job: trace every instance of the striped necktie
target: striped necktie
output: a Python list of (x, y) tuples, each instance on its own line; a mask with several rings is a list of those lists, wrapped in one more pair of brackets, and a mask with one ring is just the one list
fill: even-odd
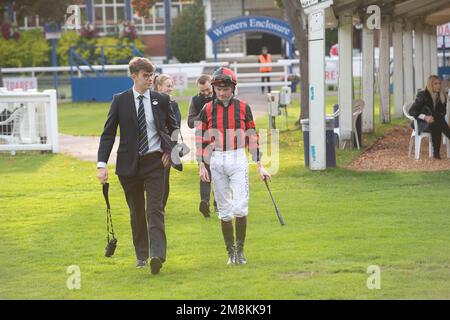
[(145, 96), (141, 95), (138, 97), (139, 101), (138, 117), (139, 135), (139, 155), (143, 155), (147, 153), (149, 149), (147, 131), (145, 114), (143, 101), (144, 97)]

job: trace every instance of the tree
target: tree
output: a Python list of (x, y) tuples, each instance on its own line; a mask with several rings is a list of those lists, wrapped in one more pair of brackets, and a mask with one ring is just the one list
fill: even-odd
[(14, 9), (19, 20), (26, 16), (30, 16), (39, 15), (40, 21), (46, 23), (54, 23), (63, 24), (65, 20), (67, 13), (67, 9), (69, 5), (73, 4), (74, 0), (14, 0)]
[(133, 10), (137, 12), (138, 16), (148, 18), (149, 16), (149, 10), (154, 6), (157, 1), (158, 0), (132, 0), (131, 5), (132, 3)]
[[(75, 1), (71, 0), (14, 0), (13, 2), (9, 0), (0, 0), (0, 24), (8, 21), (8, 16), (6, 12), (8, 4), (12, 2), (13, 4), (13, 8), (19, 21), (20, 21), (25, 17), (39, 15), (41, 23), (54, 23), (61, 24), (65, 22), (67, 7)], [(2, 82), (1, 66), (0, 67), (0, 85)]]
[(205, 44), (204, 9), (200, 1), (198, 0), (196, 2), (183, 10), (175, 19), (170, 31), (169, 38), (169, 44), (174, 56), (181, 62), (197, 62), (205, 59)]
[(296, 124), (299, 125), (301, 119), (309, 118), (309, 79), (308, 60), (309, 62), (308, 53), (308, 32), (306, 26), (305, 16), (299, 0), (274, 0), (279, 7), (284, 7), (285, 12), (295, 36), (295, 44), (299, 51), (300, 59), (300, 84), (301, 88), (300, 117)]

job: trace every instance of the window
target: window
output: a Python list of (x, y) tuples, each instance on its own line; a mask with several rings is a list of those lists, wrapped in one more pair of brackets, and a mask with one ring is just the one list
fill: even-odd
[[(143, 34), (160, 33), (164, 33), (165, 27), (164, 1), (161, 0), (156, 3), (154, 7), (150, 10), (149, 14), (149, 18), (141, 18), (133, 15), (133, 20), (136, 26), (139, 33)], [(172, 21), (186, 6), (190, 5), (194, 1), (191, 0), (187, 1), (172, 1), (171, 8), (171, 15)]]

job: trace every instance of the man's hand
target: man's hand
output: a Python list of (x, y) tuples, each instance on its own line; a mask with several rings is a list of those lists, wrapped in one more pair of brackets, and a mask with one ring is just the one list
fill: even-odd
[(258, 172), (262, 180), (269, 179), (267, 180), (271, 181), (271, 176), (267, 170), (261, 165), (258, 165)]
[(97, 175), (99, 180), (101, 184), (105, 184), (108, 180), (108, 175), (107, 168), (98, 168), (98, 175)]
[(199, 168), (199, 173), (201, 180), (201, 181), (206, 182), (210, 182), (210, 178), (207, 170), (204, 163), (202, 162), (201, 161)]
[(425, 116), (425, 121), (428, 123), (433, 123), (434, 121), (434, 120), (433, 116)]
[(167, 167), (170, 163), (170, 154), (166, 153), (163, 153), (162, 158), (162, 162), (164, 167)]

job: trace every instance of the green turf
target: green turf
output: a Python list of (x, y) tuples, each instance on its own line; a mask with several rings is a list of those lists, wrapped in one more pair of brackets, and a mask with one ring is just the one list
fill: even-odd
[[(248, 264), (244, 266), (226, 266), (226, 255), (218, 218), (204, 219), (198, 211), (198, 174), (196, 165), (186, 165), (183, 174), (173, 170), (171, 176), (171, 192), (166, 214), (168, 245), (167, 261), (159, 276), (151, 276), (148, 270), (136, 270), (127, 206), (118, 180), (110, 167), (111, 198), (114, 226), (119, 240), (116, 254), (110, 259), (103, 257), (105, 242), (105, 206), (97, 179), (94, 164), (59, 155), (34, 153), (0, 156), (0, 284), (0, 299), (396, 299), (450, 299), (450, 221), (448, 217), (450, 172), (416, 173), (364, 173), (354, 172), (341, 168), (359, 152), (338, 151), (338, 168), (322, 172), (311, 172), (303, 167), (302, 133), (292, 126), (281, 132), (280, 167), (270, 186), (286, 223), (283, 228), (279, 224), (264, 184), (257, 178), (254, 164), (250, 171), (250, 212), (246, 252)], [(381, 290), (369, 290), (366, 286), (368, 265), (378, 265), (381, 269)], [(69, 265), (78, 265), (81, 270), (81, 290), (69, 290), (66, 286)], [(372, 141), (390, 125), (377, 128), (377, 135), (365, 135), (366, 142)], [(98, 116), (103, 119), (105, 109), (98, 105)]]

